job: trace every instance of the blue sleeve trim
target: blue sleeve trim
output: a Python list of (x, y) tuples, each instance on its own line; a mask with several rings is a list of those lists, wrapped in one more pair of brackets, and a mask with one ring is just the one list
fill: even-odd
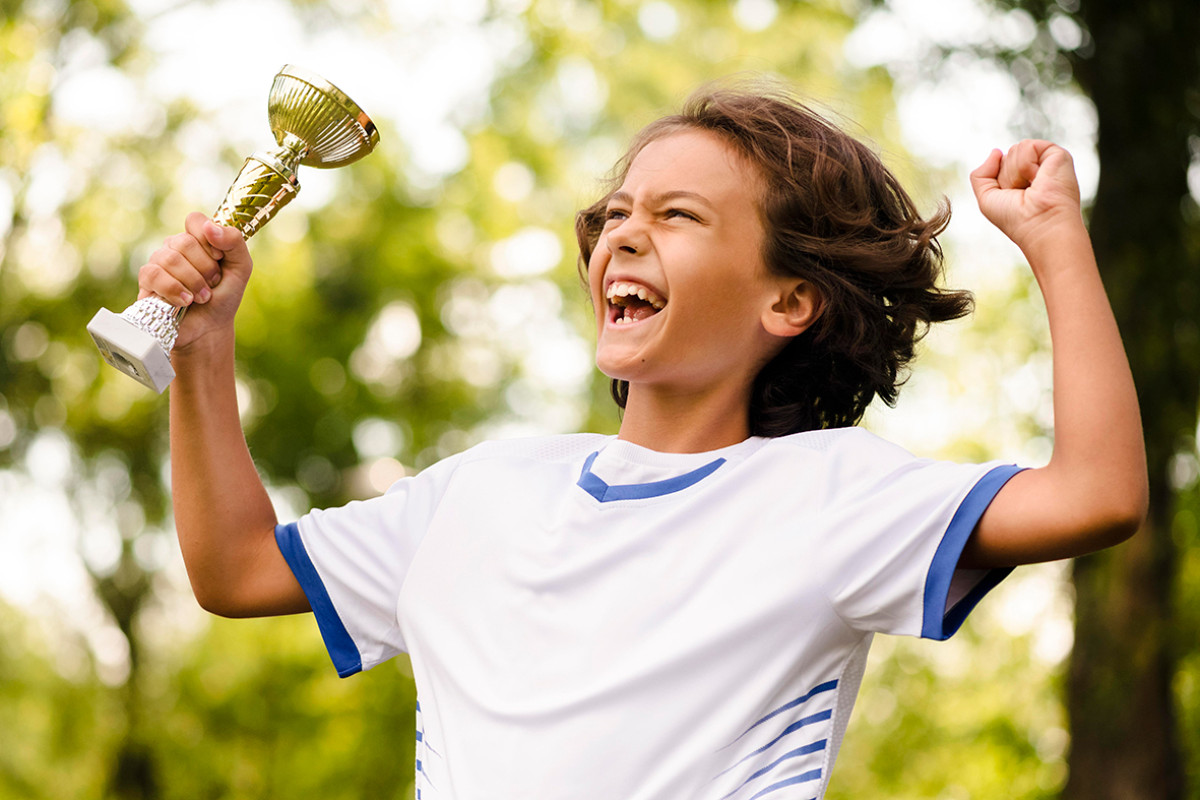
[(946, 640), (959, 629), (968, 615), (985, 595), (1012, 572), (1012, 567), (991, 569), (953, 608), (946, 609), (952, 579), (962, 552), (982, 515), (1001, 488), (1022, 469), (1011, 464), (990, 469), (972, 488), (954, 513), (945, 534), (936, 551), (925, 583), (922, 637), (937, 640)]
[(276, 525), (275, 536), (278, 547), (306, 595), (316, 618), (321, 635), (339, 676), (345, 678), (362, 670), (361, 656), (351, 636), (337, 613), (329, 594), (304, 546), (297, 523), (293, 522), (286, 525)]

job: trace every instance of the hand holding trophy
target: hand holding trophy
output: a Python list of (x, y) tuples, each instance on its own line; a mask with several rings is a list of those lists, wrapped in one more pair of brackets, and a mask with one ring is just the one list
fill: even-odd
[[(292, 65), (285, 65), (275, 77), (268, 100), (269, 123), (279, 147), (250, 155), (212, 218), (214, 222), (238, 229), (246, 239), (253, 235), (296, 195), (300, 187), (295, 173), (299, 165), (327, 168), (344, 166), (372, 152), (380, 137), (372, 120), (347, 96), (327, 81)], [(141, 298), (119, 315), (105, 309), (99, 310), (86, 327), (107, 362), (160, 394), (176, 376), (169, 358), (187, 307), (175, 307), (159, 297)]]

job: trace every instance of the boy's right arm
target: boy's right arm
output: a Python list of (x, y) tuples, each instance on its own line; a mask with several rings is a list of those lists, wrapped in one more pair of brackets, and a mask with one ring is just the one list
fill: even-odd
[(253, 267), (244, 239), (235, 229), (217, 226), (201, 213), (187, 217), (186, 232), (167, 239), (139, 274), (141, 296), (153, 293), (176, 305), (190, 305), (171, 357), (177, 376), (170, 387), (170, 437), (173, 505), (180, 545), (194, 593), (201, 606), (212, 613), (232, 617), (264, 616), (308, 611), (308, 601), (274, 541), (275, 513), (249, 453), (241, 427), (236, 398), (233, 319)]

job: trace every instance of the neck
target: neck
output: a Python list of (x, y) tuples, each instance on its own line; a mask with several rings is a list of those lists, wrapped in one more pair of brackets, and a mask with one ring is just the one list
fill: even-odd
[(618, 438), (660, 452), (686, 453), (707, 452), (740, 443), (749, 437), (749, 391), (722, 391), (703, 393), (673, 391), (631, 384)]

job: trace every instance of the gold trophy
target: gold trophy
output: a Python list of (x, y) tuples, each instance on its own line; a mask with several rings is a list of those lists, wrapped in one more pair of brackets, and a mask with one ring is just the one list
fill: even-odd
[[(212, 218), (216, 223), (237, 228), (248, 240), (300, 191), (295, 171), (299, 165), (327, 168), (344, 166), (372, 152), (379, 138), (374, 122), (346, 95), (322, 78), (291, 65), (285, 65), (275, 77), (268, 100), (268, 119), (278, 147), (250, 155)], [(160, 393), (176, 377), (169, 358), (187, 307), (176, 307), (153, 295), (139, 300), (118, 315), (106, 309), (99, 310), (86, 327), (107, 363)]]

